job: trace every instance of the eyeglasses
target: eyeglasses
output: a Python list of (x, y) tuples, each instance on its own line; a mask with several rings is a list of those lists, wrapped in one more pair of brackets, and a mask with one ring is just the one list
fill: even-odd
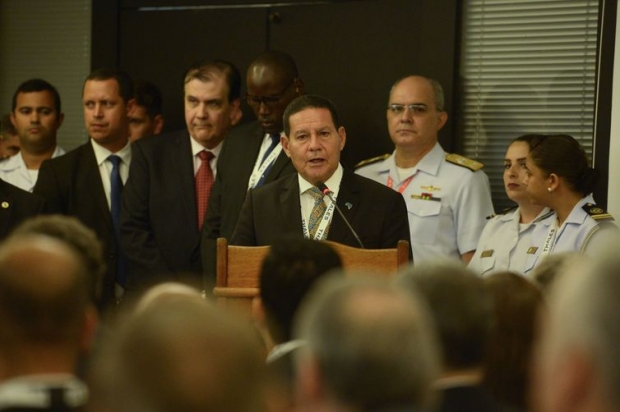
[(294, 84), (295, 80), (296, 79), (292, 79), (284, 88), (282, 92), (276, 95), (268, 96), (257, 96), (251, 95), (246, 93), (245, 99), (248, 105), (255, 107), (259, 107), (261, 103), (268, 107), (272, 108), (275, 105), (283, 98), (290, 86)]
[[(420, 115), (424, 114), (430, 110), (426, 105), (422, 104), (390, 104), (386, 109), (395, 115), (399, 115), (403, 113), (407, 108), (414, 114)], [(439, 111), (441, 110), (436, 109)]]

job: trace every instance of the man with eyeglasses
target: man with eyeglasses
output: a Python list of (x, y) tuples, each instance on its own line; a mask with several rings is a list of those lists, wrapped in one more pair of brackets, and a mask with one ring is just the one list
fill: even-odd
[(247, 191), (295, 172), (293, 165), (282, 149), (279, 141), (283, 135), (283, 113), (290, 102), (303, 93), (304, 85), (299, 75), (295, 61), (290, 55), (279, 51), (267, 51), (256, 57), (250, 64), (247, 71), (247, 92), (245, 99), (256, 117), (256, 121), (243, 124), (233, 129), (225, 140), (217, 167), (216, 177), (209, 203), (203, 231), (203, 266), (208, 275), (213, 276), (215, 269), (215, 243), (218, 237), (230, 239), (235, 228)]
[(489, 182), (487, 177), (482, 170), (483, 164), (459, 155), (445, 153), (438, 141), (438, 133), (447, 121), (448, 116), (443, 107), (444, 97), (441, 85), (435, 80), (419, 76), (410, 76), (397, 81), (392, 87), (387, 108), (387, 119), (390, 136), (395, 145), (395, 151), (391, 154), (360, 162), (357, 166), (356, 173), (384, 184), (402, 194), (407, 204), (414, 262), (445, 257), (460, 258), (466, 264), (474, 254), (478, 240), (486, 222), (486, 216), (493, 214)]

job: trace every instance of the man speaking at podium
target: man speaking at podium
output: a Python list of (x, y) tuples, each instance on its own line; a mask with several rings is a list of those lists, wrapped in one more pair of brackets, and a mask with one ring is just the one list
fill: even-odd
[(248, 192), (234, 233), (230, 244), (251, 246), (270, 245), (280, 236), (295, 234), (317, 240), (329, 240), (352, 246), (372, 249), (395, 248), (399, 240), (410, 239), (406, 205), (401, 195), (383, 185), (345, 170), (340, 164), (340, 154), (346, 143), (346, 130), (340, 125), (335, 107), (330, 100), (315, 95), (304, 95), (293, 100), (284, 112), (284, 137), (280, 138), (283, 149), (298, 172)]

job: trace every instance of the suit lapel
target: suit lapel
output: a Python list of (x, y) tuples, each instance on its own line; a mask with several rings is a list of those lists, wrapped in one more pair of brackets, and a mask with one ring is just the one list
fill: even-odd
[[(352, 225), (360, 205), (360, 188), (353, 174), (344, 171), (337, 198), (337, 204), (343, 214)], [(332, 221), (328, 235), (328, 239), (344, 243), (346, 239), (350, 239), (351, 244), (357, 244), (357, 242), (344, 221), (338, 212), (334, 211)]]
[(107, 199), (95, 154), (90, 141), (81, 147), (82, 149), (79, 158), (79, 165), (78, 170), (83, 171), (79, 176), (75, 177), (79, 180), (78, 187), (85, 188), (84, 193), (89, 193), (89, 197), (93, 199), (97, 212), (113, 234), (113, 225)]
[(303, 231), (301, 220), (301, 210), (299, 188), (297, 173), (294, 173), (287, 177), (281, 188), (280, 199), (282, 222), (285, 233), (302, 233)]
[(197, 214), (194, 171), (194, 166), (190, 140), (191, 138), (186, 130), (169, 137), (174, 140), (174, 144), (170, 146), (171, 150), (167, 152), (161, 160), (167, 167), (167, 173), (177, 178), (169, 180), (173, 185), (179, 185), (180, 190), (173, 187), (163, 190), (169, 190), (173, 193), (180, 193), (181, 198), (179, 199), (182, 203), (186, 218), (190, 222), (192, 227), (197, 228)]
[(290, 162), (289, 158), (283, 150), (282, 150), (271, 169), (266, 179), (265, 183), (267, 183), (278, 179), (280, 176), (283, 170)]
[(0, 237), (1, 239), (3, 234), (7, 234), (9, 227), (9, 223), (11, 220), (11, 213), (13, 206), (13, 199), (5, 186), (9, 184), (1, 180), (0, 181)]

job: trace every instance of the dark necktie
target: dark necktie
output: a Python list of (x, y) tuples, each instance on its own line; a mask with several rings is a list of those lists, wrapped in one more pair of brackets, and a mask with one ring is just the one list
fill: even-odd
[(204, 150), (198, 153), (201, 163), (195, 177), (195, 183), (197, 206), (198, 230), (202, 230), (203, 223), (207, 208), (209, 198), (214, 179), (213, 173), (210, 164), (210, 160), (214, 158), (214, 154), (208, 151)]
[[(270, 145), (263, 157), (259, 166), (260, 168), (263, 164), (271, 153), (280, 142), (280, 134), (272, 133), (268, 135), (272, 140)], [(267, 175), (269, 174), (270, 170), (275, 162), (274, 159), (264, 171), (255, 187), (260, 187), (265, 183)]]
[[(111, 214), (118, 246), (119, 243), (120, 229), (121, 202), (122, 198), (123, 183), (120, 174), (120, 168), (121, 158), (116, 155), (111, 155), (107, 158), (112, 164), (112, 170), (110, 174), (111, 196)], [(124, 286), (126, 282), (126, 265), (125, 258), (121, 251), (119, 245), (117, 255), (116, 281), (119, 285)]]

